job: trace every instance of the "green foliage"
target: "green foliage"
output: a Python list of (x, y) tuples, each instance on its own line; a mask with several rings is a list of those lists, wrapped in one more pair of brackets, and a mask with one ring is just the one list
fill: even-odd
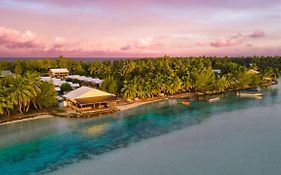
[(47, 108), (52, 107), (56, 105), (56, 93), (54, 85), (50, 83), (46, 82), (42, 82), (41, 88), (41, 92), (36, 98), (36, 102), (38, 105), (40, 109), (45, 108)]
[(63, 83), (60, 87), (61, 91), (64, 92), (68, 92), (72, 90), (72, 88), (70, 84), (68, 83)]
[(45, 82), (41, 82), (38, 76), (38, 74), (34, 73), (27, 72), (26, 74), (22, 76), (18, 75), (14, 76), (8, 76), (0, 80), (0, 86), (3, 88), (0, 88), (0, 115), (4, 115), (9, 116), (11, 111), (17, 110), (21, 113), (28, 112), (31, 107), (36, 110), (40, 109), (44, 107), (50, 107), (56, 104), (56, 94), (54, 89), (54, 85)]
[(116, 80), (113, 79), (113, 77), (106, 77), (108, 78), (104, 79), (101, 85), (101, 89), (108, 92), (115, 94), (117, 93), (117, 84)]
[[(37, 72), (42, 76), (45, 76), (50, 68), (67, 68), (71, 74), (76, 74), (88, 76), (104, 79), (101, 89), (129, 99), (140, 98), (145, 98), (158, 96), (163, 93), (167, 95), (185, 92), (200, 92), (204, 93), (215, 92), (221, 92), (243, 88), (262, 86), (277, 80), (281, 69), (281, 57), (247, 57), (237, 58), (195, 57), (172, 58), (165, 56), (160, 58), (119, 60), (109, 61), (96, 61), (88, 62), (71, 60), (61, 56), (55, 60), (45, 59), (47, 60), (20, 60), (13, 62), (0, 62), (0, 68), (3, 70), (10, 70), (22, 75), (24, 71)], [(38, 81), (32, 82), (32, 76), (25, 75), (24, 81), (16, 75), (13, 87), (18, 96), (14, 98), (18, 101), (13, 106), (24, 112), (29, 110), (30, 103), (36, 110), (37, 104), (34, 98), (43, 89), (38, 90)], [(212, 69), (221, 69), (221, 74), (214, 73)], [(0, 107), (5, 113), (10, 108)], [(1, 106), (10, 106), (6, 102), (2, 102)], [(260, 73), (250, 73), (251, 69)], [(33, 98), (29, 98), (31, 95)]]

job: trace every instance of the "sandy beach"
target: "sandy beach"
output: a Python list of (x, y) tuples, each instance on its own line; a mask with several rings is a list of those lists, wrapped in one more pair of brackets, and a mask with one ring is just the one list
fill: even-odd
[(32, 120), (36, 120), (40, 119), (51, 118), (55, 116), (49, 115), (37, 115), (39, 116), (32, 117), (21, 119), (10, 121), (2, 123), (0, 123), (0, 126), (3, 125), (11, 124), (14, 123), (28, 121)]
[(128, 104), (121, 105), (117, 106), (120, 111), (122, 111), (134, 108), (142, 105), (156, 102), (170, 99), (168, 98), (164, 98), (162, 99), (158, 99), (147, 101), (139, 101)]
[[(122, 111), (130, 109), (135, 108), (142, 105), (157, 102), (167, 100), (169, 99), (182, 98), (194, 96), (194, 94), (190, 93), (183, 93), (185, 94), (180, 94), (168, 96), (160, 98), (142, 99), (144, 100), (133, 101), (129, 103), (121, 103), (117, 104), (117, 107), (119, 111)], [(0, 126), (14, 123), (27, 121), (41, 119), (54, 117), (53, 115), (47, 114), (39, 114), (36, 116), (24, 118), (20, 118), (9, 121), (5, 121), (1, 123), (0, 122)]]
[[(166, 100), (169, 98), (164, 98), (166, 99), (156, 99), (148, 101), (141, 101), (133, 102), (129, 104), (121, 104), (117, 106), (120, 111), (122, 111), (130, 109), (146, 104), (155, 102), (160, 101)], [(1, 123), (0, 122), (0, 126), (2, 125), (6, 125), (14, 123), (23, 122), (33, 120), (35, 120), (48, 118), (55, 117), (51, 115), (43, 114), (45, 115), (40, 115), (32, 117), (24, 118), (20, 119), (16, 119), (14, 120)]]

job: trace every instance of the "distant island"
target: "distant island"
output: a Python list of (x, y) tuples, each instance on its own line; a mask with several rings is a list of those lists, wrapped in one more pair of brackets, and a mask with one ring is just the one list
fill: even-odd
[(173, 57), (165, 56), (160, 58), (132, 59), (105, 61), (77, 61), (74, 59), (69, 59), (62, 57), (55, 59), (40, 59), (8, 61), (0, 61), (0, 70), (1, 74), (0, 83), (1, 88), (0, 93), (0, 116), (5, 117), (37, 111), (47, 111), (57, 107), (57, 103), (58, 97), (74, 89), (65, 83), (60, 86), (61, 94), (57, 94), (54, 83), (43, 81), (39, 78), (48, 76), (49, 69), (58, 68), (65, 68), (73, 75), (101, 79), (102, 83), (98, 85), (76, 80), (74, 81), (81, 86), (87, 86), (113, 94), (122, 102), (129, 102), (141, 99), (157, 98), (165, 96), (182, 94), (186, 93), (201, 94), (216, 94), (231, 91), (268, 86), (276, 83), (281, 70), (281, 57), (249, 57), (235, 58), (227, 57), (223, 58), (209, 57)]

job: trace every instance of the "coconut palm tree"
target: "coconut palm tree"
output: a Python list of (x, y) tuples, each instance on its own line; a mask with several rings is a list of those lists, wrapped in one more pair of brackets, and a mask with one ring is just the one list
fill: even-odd
[(136, 98), (138, 96), (137, 85), (134, 81), (132, 82), (126, 82), (125, 81), (124, 86), (121, 90), (121, 91), (123, 95), (123, 97), (124, 97), (130, 100)]
[(10, 114), (10, 109), (14, 109), (13, 108), (16, 103), (15, 98), (14, 99), (13, 94), (10, 87), (9, 88), (8, 84), (5, 84), (5, 81), (0, 81), (0, 87), (4, 87), (2, 88), (0, 88), (0, 115), (3, 114), (9, 116)]
[(31, 99), (28, 100), (27, 105), (25, 111), (28, 112), (30, 107), (30, 103), (32, 102), (35, 108), (38, 109), (37, 105), (36, 104), (36, 97), (41, 91), (40, 87), (42, 83), (39, 78), (38, 74), (37, 73), (33, 73), (27, 72), (25, 75), (26, 80), (27, 84), (27, 85), (30, 89), (29, 88), (31, 95)]
[(16, 75), (16, 76), (13, 80), (12, 89), (14, 98), (15, 98), (17, 102), (17, 106), (19, 111), (22, 115), (23, 111), (23, 109), (25, 109), (28, 104), (29, 100), (33, 97), (31, 90), (32, 89), (31, 85), (29, 85), (26, 78), (18, 75)]

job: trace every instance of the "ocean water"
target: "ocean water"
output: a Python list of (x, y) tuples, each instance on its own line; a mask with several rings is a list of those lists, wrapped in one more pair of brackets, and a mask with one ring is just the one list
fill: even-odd
[[(84, 61), (88, 62), (95, 61), (112, 61), (117, 60), (136, 59), (140, 59), (144, 57), (64, 57), (67, 59), (72, 59), (78, 61)], [(48, 59), (55, 60), (59, 58), (57, 57), (0, 57), (0, 61), (4, 61), (13, 62), (19, 60), (43, 60)]]
[(177, 104), (177, 100), (172, 100), (144, 105), (137, 108), (94, 119), (76, 119), (52, 118), (23, 122), (0, 126), (0, 174), (87, 174), (217, 174), (281, 174), (281, 138), (281, 102), (280, 85), (264, 89), (264, 99), (242, 98), (230, 94), (223, 96), (221, 101), (214, 103), (196, 102), (188, 106)]

